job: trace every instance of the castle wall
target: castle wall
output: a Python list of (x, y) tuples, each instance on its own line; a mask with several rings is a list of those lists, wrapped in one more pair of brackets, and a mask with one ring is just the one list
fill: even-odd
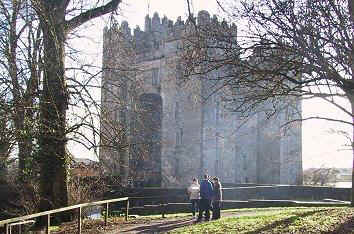
[(235, 183), (257, 183), (257, 151), (258, 147), (257, 128), (257, 116), (251, 116), (245, 119), (237, 116), (234, 131), (235, 136), (236, 134), (235, 145), (235, 167)]
[(280, 137), (280, 122), (279, 115), (272, 116), (268, 119), (263, 112), (257, 114), (257, 141), (258, 145), (257, 154), (257, 182), (263, 184), (280, 184)]
[(281, 141), (280, 154), (280, 184), (291, 184), (300, 185), (303, 183), (302, 178), (303, 178), (302, 157), (302, 133), (301, 122), (289, 122), (292, 120), (297, 119), (301, 119), (301, 102), (298, 100), (291, 100), (290, 105), (292, 106), (286, 110), (288, 111), (282, 113), (282, 123), (286, 124), (283, 128)]
[[(105, 31), (104, 52), (103, 63), (106, 68), (103, 75), (101, 134), (100, 159), (110, 167), (110, 174), (123, 174), (145, 185), (157, 185), (146, 181), (152, 181), (153, 177), (161, 177), (159, 186), (185, 186), (195, 177), (199, 177), (204, 173), (220, 177), (221, 181), (231, 183), (285, 183), (296, 184), (301, 173), (301, 124), (285, 137), (281, 137), (280, 126), (285, 117), (281, 115), (270, 120), (261, 114), (254, 114), (246, 118), (227, 110), (222, 101), (222, 92), (210, 93), (217, 84), (209, 79), (191, 79), (185, 82), (181, 82), (183, 70), (179, 63), (178, 51), (182, 42), (182, 37), (188, 25), (179, 19), (174, 23), (165, 17), (161, 20), (155, 13), (153, 18), (145, 17), (145, 31), (135, 28), (133, 36), (127, 23), (123, 22), (120, 27)], [(154, 155), (149, 155), (152, 148), (143, 148), (150, 135), (145, 133), (146, 129), (138, 122), (146, 117), (139, 103), (142, 95), (155, 95), (161, 99), (161, 113), (159, 118), (161, 129), (156, 132), (160, 137), (156, 143), (161, 147), (154, 148)], [(211, 22), (207, 13), (203, 12), (198, 17), (198, 24)], [(154, 161), (161, 169), (149, 168), (150, 172), (136, 165), (154, 165)], [(208, 74), (209, 78), (216, 78), (221, 71), (216, 71)], [(122, 143), (131, 146), (121, 148)], [(127, 163), (127, 153), (130, 157)], [(105, 147), (114, 145), (118, 147)], [(213, 23), (218, 21), (213, 18)]]

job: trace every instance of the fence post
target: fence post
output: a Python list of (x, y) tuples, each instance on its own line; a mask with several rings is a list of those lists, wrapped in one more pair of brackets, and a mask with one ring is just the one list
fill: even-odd
[(50, 214), (48, 214), (47, 217), (47, 221), (46, 234), (50, 234), (50, 229), (49, 231), (50, 225)]
[(129, 199), (127, 199), (126, 209), (125, 220), (126, 222), (128, 220), (129, 210)]
[(6, 234), (9, 234), (9, 224), (5, 224), (5, 228)]
[(106, 206), (105, 212), (106, 210), (105, 214), (106, 212), (105, 217), (105, 226), (107, 226), (107, 222), (109, 209), (109, 204), (107, 201)]
[(82, 215), (82, 209), (80, 206), (78, 209), (78, 234), (81, 234), (82, 228), (82, 217), (81, 219)]
[(162, 218), (165, 218), (166, 210), (168, 204), (161, 204), (162, 212)]
[(162, 214), (162, 218), (165, 218), (164, 205), (165, 204), (160, 204), (161, 214)]

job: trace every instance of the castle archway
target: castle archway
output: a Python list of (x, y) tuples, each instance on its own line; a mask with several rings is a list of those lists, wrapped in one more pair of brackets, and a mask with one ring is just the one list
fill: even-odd
[(161, 145), (162, 123), (162, 99), (159, 94), (149, 93), (144, 93), (139, 96), (138, 102), (138, 116), (135, 128), (136, 128), (136, 141), (138, 144), (135, 151), (135, 155), (133, 155), (135, 163), (135, 168), (137, 180), (145, 186), (161, 186)]

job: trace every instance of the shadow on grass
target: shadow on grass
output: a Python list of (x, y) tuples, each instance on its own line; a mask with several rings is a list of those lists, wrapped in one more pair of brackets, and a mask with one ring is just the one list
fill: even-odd
[(343, 223), (339, 225), (336, 229), (332, 231), (324, 232), (324, 234), (345, 234), (354, 233), (354, 216), (351, 216), (350, 218)]
[(316, 213), (324, 211), (316, 210), (318, 211), (311, 211), (288, 218), (277, 221), (274, 222), (264, 227), (258, 229), (254, 231), (247, 232), (246, 234), (256, 234), (269, 231), (274, 229), (279, 226), (287, 226), (292, 223), (293, 223), (301, 218), (305, 217), (310, 216)]
[(181, 219), (170, 221), (160, 223), (149, 226), (145, 226), (135, 227), (131, 229), (119, 232), (122, 233), (133, 233), (131, 232), (138, 233), (153, 233), (170, 231), (170, 230), (186, 226), (193, 224), (195, 221), (195, 219), (188, 218), (185, 218)]

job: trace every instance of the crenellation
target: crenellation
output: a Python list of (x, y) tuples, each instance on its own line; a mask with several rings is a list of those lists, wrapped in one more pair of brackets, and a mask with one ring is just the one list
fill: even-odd
[(203, 10), (198, 12), (197, 23), (199, 25), (206, 25), (210, 23), (210, 15), (208, 11)]
[(219, 26), (219, 22), (217, 16), (215, 15), (214, 14), (211, 20), (212, 25), (216, 27), (218, 27)]
[(224, 18), (221, 23), (221, 25), (224, 29), (228, 29), (229, 27), (228, 23), (226, 22), (225, 18)]
[(145, 27), (144, 28), (145, 32), (147, 32), (151, 31), (151, 26), (152, 24), (151, 19), (148, 14), (147, 16), (146, 14), (145, 21)]
[(164, 15), (164, 17), (162, 19), (162, 24), (167, 26), (168, 24), (168, 19), (166, 15)]
[(131, 27), (130, 29), (129, 25), (127, 21), (122, 21), (120, 28), (120, 30), (124, 35), (124, 37), (125, 35), (127, 39), (131, 39)]
[[(236, 36), (237, 28), (235, 24), (231, 25), (228, 24), (224, 18), (220, 23), (216, 15), (210, 16), (209, 11), (202, 11), (198, 12), (198, 17), (190, 16), (185, 22), (180, 15), (175, 22), (169, 19), (165, 14), (162, 20), (157, 12), (154, 13), (152, 18), (148, 15), (145, 16), (145, 21), (144, 30), (141, 30), (138, 25), (133, 29), (133, 36), (131, 30), (127, 21), (122, 21), (120, 29), (123, 34), (127, 36), (126, 38), (134, 41), (138, 53), (145, 52), (154, 49), (158, 49), (163, 43), (163, 41), (171, 41), (176, 40), (180, 40), (187, 27), (191, 25), (191, 17), (199, 25), (207, 25), (211, 23), (214, 27), (220, 25), (225, 28), (234, 28)], [(104, 31), (106, 34), (110, 29), (106, 27)]]
[(138, 24), (134, 30), (134, 38), (140, 37), (143, 31), (141, 31), (139, 26)]
[(168, 20), (168, 28), (172, 29), (173, 27), (173, 20)]
[[(162, 41), (169, 37), (173, 34), (178, 40), (181, 35), (181, 31), (185, 29), (186, 26), (190, 25), (191, 20), (189, 19), (192, 17), (197, 23), (199, 25), (207, 24), (211, 22), (214, 25), (220, 25), (225, 28), (233, 28), (237, 30), (236, 24), (229, 25), (225, 19), (220, 22), (215, 14), (211, 18), (208, 11), (203, 10), (198, 13), (198, 17), (191, 16), (185, 21), (179, 16), (175, 21), (168, 19), (166, 15), (161, 19), (156, 11), (152, 18), (148, 15), (145, 16), (144, 30), (141, 30), (138, 25), (134, 28), (133, 33), (131, 37), (137, 44), (141, 44), (140, 41), (145, 40), (155, 40), (157, 39)], [(123, 33), (127, 35), (132, 34), (131, 29), (127, 21), (122, 21), (120, 29)], [(110, 28), (106, 26), (104, 29), (104, 34), (111, 30), (114, 26)], [(153, 33), (153, 36), (150, 36), (149, 33)]]
[(184, 22), (181, 17), (182, 16), (179, 16), (176, 21), (175, 26), (184, 26)]
[(153, 30), (155, 28), (159, 28), (161, 23), (160, 20), (159, 14), (156, 12), (154, 14), (151, 23), (152, 21), (152, 26)]

